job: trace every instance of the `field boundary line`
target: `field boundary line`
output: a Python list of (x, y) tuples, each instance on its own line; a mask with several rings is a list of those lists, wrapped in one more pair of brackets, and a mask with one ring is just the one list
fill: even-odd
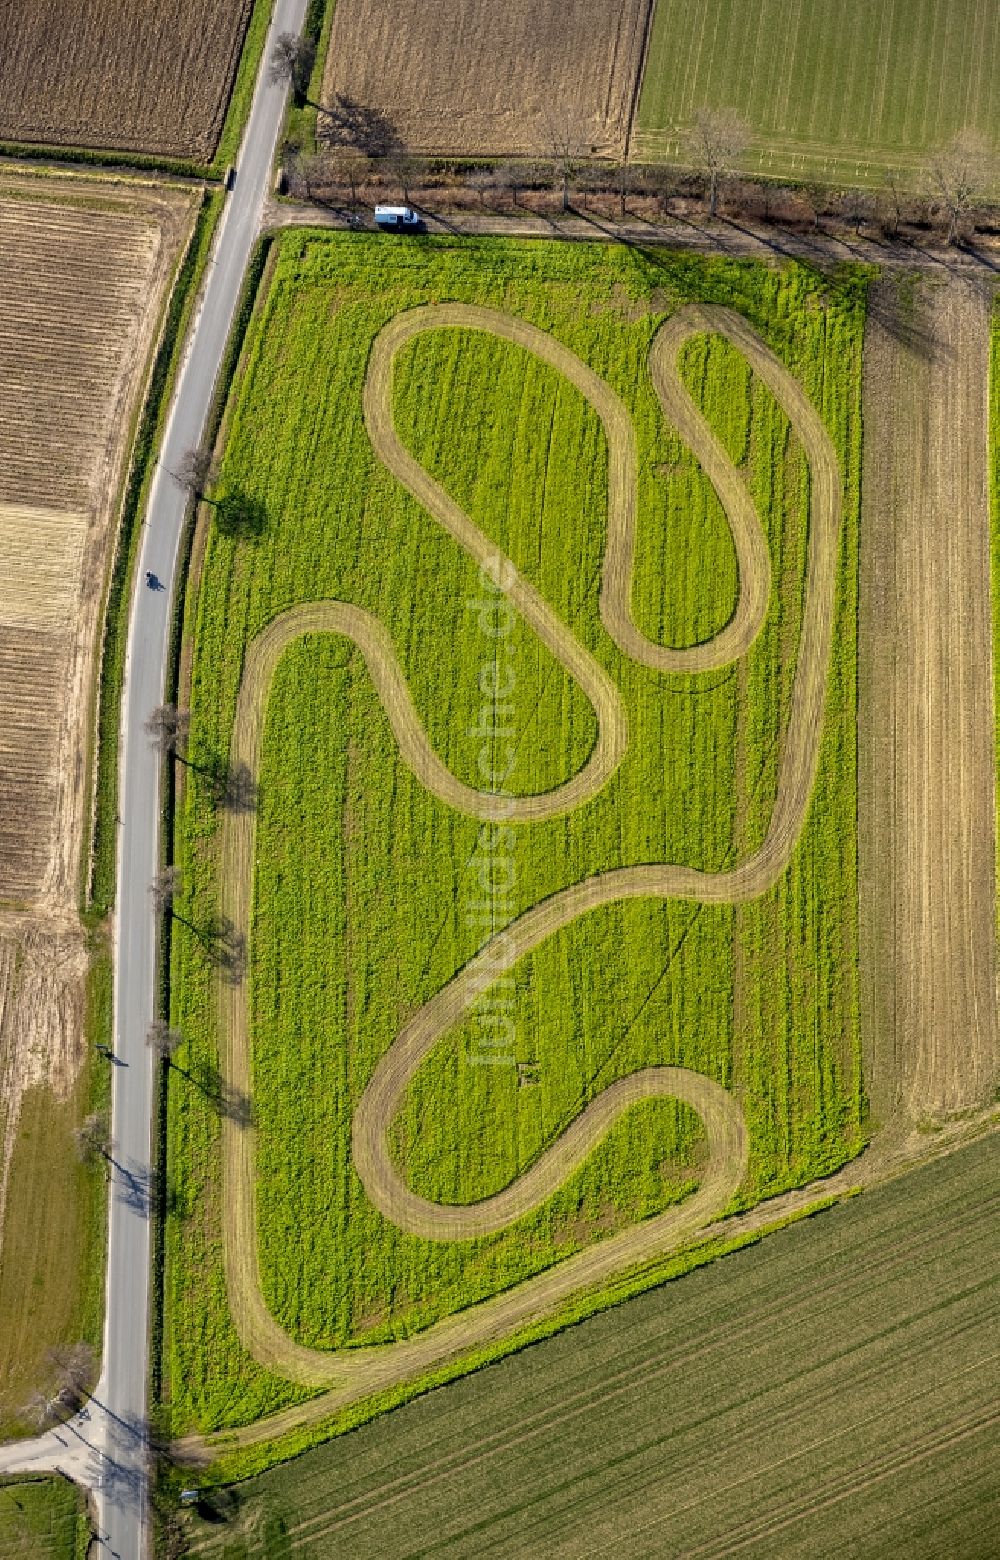
[[(752, 543), (761, 526), (741, 481), (722, 470), (719, 441), (685, 389), (675, 360), (685, 340), (699, 332), (718, 332), (743, 352), (787, 413), (810, 459), (813, 495), (805, 608), (789, 719), (770, 827), (762, 848), (728, 872), (706, 873), (667, 864), (621, 869), (586, 879), (536, 905), (490, 942), (414, 1016), (379, 1063), (354, 1115), (354, 1160), (372, 1201), (403, 1227), (456, 1239), (456, 1220), (496, 1229), (496, 1199), (458, 1209), (422, 1203), (399, 1181), (388, 1153), (385, 1134), (409, 1080), (440, 1036), (461, 1017), (477, 994), (533, 947), (592, 908), (623, 899), (671, 896), (731, 904), (766, 892), (787, 865), (804, 822), (817, 766), (831, 643), (841, 512), (841, 469), (828, 432), (797, 380), (742, 317), (725, 308), (691, 304), (666, 323), (651, 350), (651, 371), (665, 408), (715, 480), (741, 554), (741, 608), (719, 636), (729, 657), (743, 653), (756, 636), (769, 591), (769, 562)], [(544, 1315), (560, 1302), (636, 1264), (659, 1259), (680, 1239), (705, 1226), (729, 1201), (743, 1177), (748, 1143), (736, 1100), (709, 1078), (680, 1069), (646, 1069), (603, 1093), (537, 1163), (533, 1181), (522, 1177), (501, 1195), (503, 1225), (563, 1182), (570, 1158), (602, 1136), (631, 1088), (688, 1099), (705, 1119), (714, 1153), (699, 1190), (682, 1204), (574, 1255), (525, 1283), (394, 1344), (331, 1353), (299, 1345), (280, 1328), (264, 1302), (257, 1249), (254, 1132), (250, 1124), (223, 1120), (224, 1256), (231, 1313), (243, 1343), (260, 1363), (301, 1384), (332, 1389), (301, 1409), (308, 1419), (386, 1387)], [(377, 455), (472, 556), (493, 561), (498, 586), (586, 688), (589, 659), (568, 630), (404, 449), (393, 428), (391, 366), (396, 351), (418, 331), (445, 325), (488, 330), (536, 350), (535, 329), (511, 317), (458, 305), (407, 310), (385, 327), (370, 358), (364, 393), (366, 421)], [(257, 774), (269, 683), (285, 640), (330, 624), (362, 645), (398, 740), (422, 758), (411, 699), (399, 703), (399, 673), (386, 631), (362, 610), (329, 600), (305, 605), (274, 621), (249, 649), (232, 744), (231, 760)], [(605, 421), (609, 447), (609, 540), (601, 615), (627, 638), (627, 651), (656, 666), (664, 654), (686, 669), (719, 663), (716, 642), (672, 652), (645, 640), (630, 622), (631, 540), (636, 505), (625, 491), (632, 426), (616, 414), (621, 404), (570, 350), (544, 336), (546, 359), (587, 395)], [(242, 939), (248, 929), (255, 827), (254, 813), (228, 813), (222, 823), (223, 910)], [(227, 1087), (251, 1095), (246, 979), (220, 975), (217, 988), (224, 1038), (221, 1070)], [(458, 789), (485, 810), (496, 804), (495, 795)]]

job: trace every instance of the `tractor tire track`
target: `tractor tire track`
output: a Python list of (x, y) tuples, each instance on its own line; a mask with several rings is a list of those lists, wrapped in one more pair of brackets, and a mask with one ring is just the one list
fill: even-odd
[[(627, 743), (627, 727), (617, 691), (571, 632), (403, 447), (392, 422), (392, 364), (398, 350), (423, 330), (452, 326), (484, 330), (518, 342), (569, 378), (600, 414), (607, 435), (609, 466), (608, 540), (601, 594), (601, 619), (629, 656), (662, 670), (701, 670), (726, 664), (750, 647), (764, 618), (770, 591), (770, 562), (762, 528), (744, 484), (681, 381), (676, 356), (691, 334), (715, 330), (736, 345), (782, 405), (809, 459), (812, 491), (807, 584), (799, 651), (771, 821), (763, 846), (728, 872), (710, 873), (666, 863), (621, 869), (583, 880), (533, 907), (495, 937), (412, 1018), (380, 1061), (354, 1113), (353, 1150), (356, 1168), (374, 1205), (401, 1228), (430, 1238), (457, 1239), (501, 1229), (556, 1190), (635, 1100), (657, 1096), (684, 1099), (703, 1117), (710, 1153), (698, 1190), (682, 1204), (590, 1247), (512, 1290), (435, 1324), (410, 1340), (333, 1354), (299, 1345), (280, 1328), (264, 1301), (258, 1255), (253, 1128), (229, 1119), (223, 1121), (225, 1267), (231, 1312), (243, 1344), (262, 1365), (302, 1384), (332, 1388), (320, 1397), (237, 1434), (241, 1441), (276, 1434), (440, 1363), (547, 1313), (569, 1296), (654, 1257), (706, 1225), (730, 1200), (745, 1173), (747, 1144), (742, 1112), (734, 1098), (710, 1078), (679, 1068), (646, 1068), (604, 1090), (527, 1171), (496, 1196), (468, 1206), (443, 1206), (415, 1196), (393, 1165), (386, 1136), (410, 1081), (430, 1051), (493, 981), (554, 933), (598, 906), (633, 898), (669, 897), (728, 904), (752, 899), (770, 888), (788, 864), (804, 822), (817, 766), (831, 642), (841, 511), (841, 475), (830, 436), (796, 379), (740, 316), (725, 308), (685, 307), (663, 327), (651, 347), (650, 370), (665, 411), (712, 479), (731, 523), (740, 569), (740, 603), (730, 623), (709, 643), (675, 651), (645, 640), (630, 619), (635, 522), (636, 457), (633, 427), (621, 401), (566, 348), (530, 325), (486, 309), (449, 305), (419, 308), (397, 317), (375, 339), (364, 391), (365, 421), (377, 455), (417, 499), (484, 568), (569, 674), (578, 679), (598, 714), (599, 737), (587, 765), (562, 786), (540, 797), (505, 798), (464, 787), (439, 761), (423, 731), (389, 634), (368, 612), (332, 600), (295, 608), (275, 620), (248, 650), (233, 736), (231, 761), (258, 774), (268, 690), (283, 649), (304, 632), (342, 632), (361, 649), (405, 760), (434, 794), (474, 816), (536, 818), (567, 810), (598, 790), (618, 765)], [(228, 813), (222, 829), (223, 912), (245, 937), (249, 924), (255, 825), (253, 813)], [(224, 1080), (238, 1096), (252, 1095), (246, 986), (219, 978)], [(235, 1444), (229, 1433), (211, 1444)]]

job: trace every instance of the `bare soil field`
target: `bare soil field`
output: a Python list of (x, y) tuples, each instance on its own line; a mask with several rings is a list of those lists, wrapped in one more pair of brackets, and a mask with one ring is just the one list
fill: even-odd
[(374, 5), (368, 0), (338, 0), (324, 78), (324, 102), (341, 94), (387, 117), (408, 149), (427, 153), (474, 154), (552, 154), (554, 138), (566, 137), (575, 153), (614, 155), (624, 150), (637, 86), (650, 7), (649, 0), (513, 0), (501, 6), (486, 0), (462, 0), (456, 5), (400, 0)]
[(0, 321), (0, 539), (5, 565), (0, 587), (0, 654), (5, 718), (0, 743), (0, 792), (8, 850), (0, 850), (0, 903), (66, 914), (74, 907), (85, 806), (86, 720), (102, 595), (127, 439), (166, 285), (193, 217), (192, 193), (122, 185), (99, 187), (88, 181), (40, 179), (14, 174), (0, 180), (0, 270), (4, 278), (4, 308)]
[[(74, 178), (41, 178), (12, 169), (0, 176), (0, 261), (5, 305), (0, 319), (0, 796), (0, 1264), (4, 1272), (2, 1333), (15, 1332), (23, 1318), (7, 1312), (18, 1295), (17, 1274), (31, 1273), (25, 1254), (45, 1243), (37, 1211), (47, 1203), (42, 1146), (35, 1144), (36, 1168), (22, 1180), (31, 1197), (7, 1196), (23, 1101), (33, 1096), (33, 1120), (59, 1109), (68, 1146), (75, 1086), (85, 1054), (85, 987), (89, 958), (77, 911), (80, 865), (89, 809), (88, 762), (102, 607), (131, 432), (170, 279), (194, 222), (198, 192)], [(8, 1238), (18, 1269), (3, 1260)]]
[(25, 5), (0, 7), (0, 139), (17, 142), (115, 149), (206, 161), (213, 155), (222, 127), (253, 0), (160, 0), (155, 6), (138, 0), (30, 0)]
[(870, 1094), (877, 1118), (884, 1121), (901, 1107), (916, 1118), (961, 1110), (990, 1095), (1000, 1068), (996, 995), (994, 701), (991, 646), (990, 533), (987, 483), (990, 293), (980, 282), (953, 279), (928, 285), (913, 278), (880, 281), (874, 291), (865, 348), (865, 431), (861, 578), (860, 825), (863, 989)]

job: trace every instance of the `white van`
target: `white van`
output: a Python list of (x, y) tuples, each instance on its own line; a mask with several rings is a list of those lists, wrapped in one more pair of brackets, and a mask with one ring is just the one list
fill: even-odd
[(422, 219), (414, 209), (407, 205), (397, 206), (380, 204), (375, 206), (374, 215), (376, 224), (380, 229), (397, 232), (417, 232), (422, 230), (424, 225)]

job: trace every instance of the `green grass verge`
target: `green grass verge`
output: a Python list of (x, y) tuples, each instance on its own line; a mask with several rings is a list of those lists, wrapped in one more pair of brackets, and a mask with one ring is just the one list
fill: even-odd
[(889, 166), (911, 187), (919, 186), (925, 155), (965, 128), (976, 128), (992, 140), (1000, 111), (998, 74), (983, 65), (1000, 50), (1000, 11), (977, 0), (911, 0), (903, 7), (886, 0), (844, 0), (839, 6), (801, 5), (798, 0), (657, 0), (633, 141), (633, 154), (639, 159), (681, 157), (683, 133), (701, 106), (735, 109), (750, 125), (753, 146), (744, 163), (749, 171), (800, 180), (814, 178), (847, 185), (878, 183)]
[(998, 1510), (991, 1404), (998, 1267), (994, 1145), (988, 1141), (870, 1192), (687, 1278), (645, 1295), (378, 1421), (228, 1490), (207, 1491), (202, 1510), (182, 1518), (190, 1553), (231, 1557), (350, 1554), (353, 1560), (397, 1560), (414, 1555), (602, 1554), (626, 1542), (626, 1552), (659, 1555), (704, 1552), (904, 1554), (917, 1560), (948, 1554), (983, 1560), (993, 1552)]
[(86, 1560), (91, 1534), (84, 1495), (70, 1481), (59, 1477), (19, 1477), (0, 1480), (0, 1551), (7, 1560)]
[(336, 0), (309, 0), (303, 31), (303, 35), (314, 42), (316, 50), (315, 60), (307, 95), (308, 100), (300, 105), (290, 103), (285, 129), (285, 142), (300, 148), (307, 155), (317, 150), (317, 132), (318, 112), (315, 105), (323, 100), (323, 85), (326, 59), (333, 23)]
[(133, 577), (137, 561), (142, 517), (190, 321), (223, 205), (223, 195), (209, 192), (205, 197), (170, 296), (166, 318), (134, 444), (107, 601), (97, 724), (96, 789), (88, 909), (99, 917), (106, 914), (114, 902), (116, 865), (116, 819), (118, 800), (118, 748), (124, 668)]
[[(552, 939), (516, 972), (517, 1060), (538, 1065), (539, 1086), (518, 1088), (517, 1068), (475, 1066), (476, 1033), (462, 1025), (424, 1064), (397, 1123), (397, 1150), (415, 1187), (443, 1200), (476, 1198), (511, 1179), (611, 1080), (651, 1062), (687, 1064), (736, 1089), (746, 1109), (753, 1151), (744, 1204), (831, 1170), (858, 1151), (864, 1129), (857, 1015), (855, 701), (860, 360), (866, 278), (591, 246), (433, 241), (406, 247), (370, 237), (289, 234), (277, 241), (274, 271), (234, 395), (221, 487), (245, 491), (266, 507), (268, 530), (255, 544), (210, 534), (199, 593), (186, 607), (193, 662), (191, 755), (197, 765), (227, 752), (244, 646), (284, 606), (326, 595), (360, 602), (386, 621), (432, 741), (457, 775), (475, 782), (480, 667), (492, 651), (466, 604), (478, 594), (477, 570), (374, 460), (360, 418), (360, 393), (371, 337), (397, 310), (431, 299), (464, 299), (510, 310), (555, 333), (603, 375), (633, 410), (639, 443), (642, 524), (636, 571), (636, 616), (650, 633), (688, 644), (726, 621), (736, 589), (731, 541), (712, 489), (660, 416), (645, 366), (649, 343), (664, 315), (692, 297), (738, 306), (797, 372), (824, 417), (844, 464), (845, 510), (834, 651), (819, 779), (793, 867), (765, 899), (740, 910), (651, 902), (605, 908)], [(682, 1107), (661, 1101), (632, 1111), (564, 1188), (511, 1229), (483, 1241), (431, 1243), (404, 1236), (369, 1207), (349, 1161), (353, 1104), (401, 1021), (472, 954), (483, 933), (463, 922), (482, 867), (481, 830), (428, 797), (402, 767), (362, 665), (344, 642), (322, 636), (294, 645), (282, 660), (269, 706), (262, 767), (251, 970), (261, 1253), (267, 1299), (284, 1327), (321, 1348), (396, 1337), (519, 1281), (602, 1234), (667, 1206), (697, 1174), (698, 1124)], [(515, 346), (452, 330), (422, 337), (399, 359), (395, 411), (405, 442), (550, 600), (621, 685), (633, 746), (610, 786), (571, 818), (511, 830), (512, 888), (494, 901), (499, 923), (586, 873), (648, 859), (721, 867), (760, 840), (774, 795), (775, 754), (795, 665), (809, 478), (783, 412), (719, 339), (693, 341), (683, 360), (688, 382), (746, 473), (771, 537), (776, 584), (766, 626), (743, 664), (709, 676), (660, 676), (626, 661), (604, 632), (595, 609), (605, 520), (605, 454), (599, 423), (574, 390)], [(172, 953), (172, 1015), (187, 1039), (170, 1077), (165, 1382), (173, 1432), (241, 1423), (303, 1395), (245, 1358), (228, 1318), (221, 1265), (212, 969), (202, 940), (178, 926)], [(514, 791), (549, 787), (578, 767), (593, 740), (593, 715), (575, 687), (517, 625), (503, 647), (516, 682)], [(186, 922), (205, 927), (216, 913), (217, 816), (195, 770), (176, 821)]]
[(217, 176), (223, 174), (230, 164), (235, 163), (250, 111), (275, 0), (256, 0), (248, 25), (232, 91), (226, 118), (210, 171)]

